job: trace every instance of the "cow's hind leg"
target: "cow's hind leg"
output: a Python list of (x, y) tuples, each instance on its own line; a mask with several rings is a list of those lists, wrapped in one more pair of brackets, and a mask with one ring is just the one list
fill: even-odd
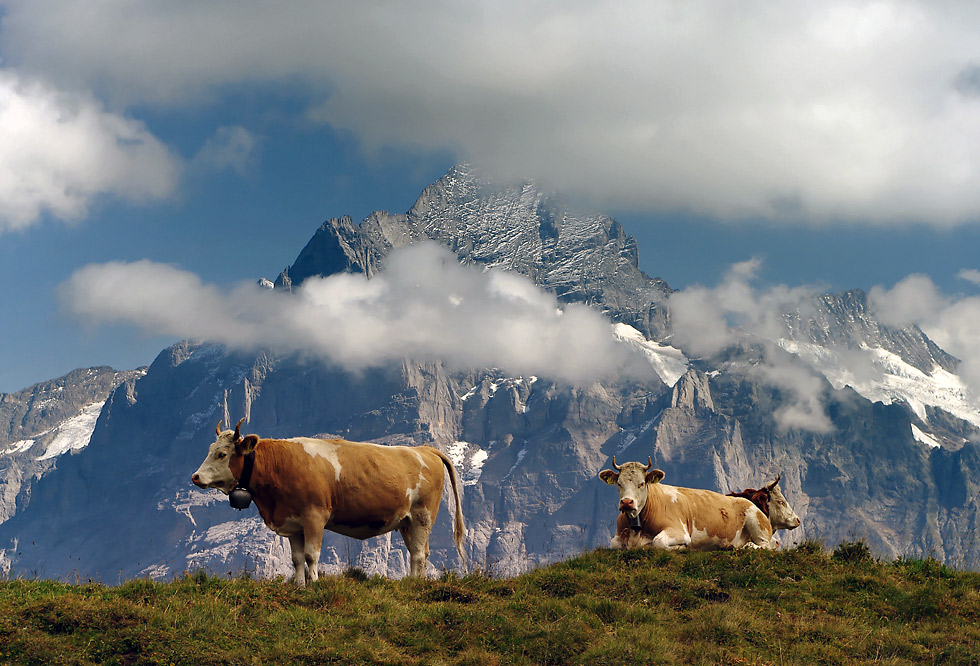
[(757, 510), (754, 512), (749, 512), (746, 516), (744, 527), (748, 537), (748, 541), (742, 547), (754, 549), (777, 549), (779, 544), (777, 540), (773, 538), (773, 534), (770, 526), (768, 520), (762, 512)]
[(427, 511), (423, 510), (415, 513), (412, 517), (407, 520), (399, 530), (404, 540), (410, 556), (410, 575), (424, 577), (426, 573), (429, 551), (429, 538), (432, 527), (432, 522)]

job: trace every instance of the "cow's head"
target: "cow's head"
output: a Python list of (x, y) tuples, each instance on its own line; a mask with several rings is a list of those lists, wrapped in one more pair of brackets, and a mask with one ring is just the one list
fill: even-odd
[(769, 497), (769, 517), (773, 530), (784, 529), (790, 530), (796, 528), (801, 524), (801, 520), (795, 512), (790, 506), (777, 486), (781, 475), (777, 475), (776, 480), (767, 486)]
[(625, 514), (631, 519), (636, 519), (644, 508), (647, 498), (647, 484), (657, 483), (665, 477), (664, 472), (658, 469), (652, 469), (652, 458), (648, 458), (648, 464), (645, 465), (639, 462), (628, 462), (617, 466), (614, 456), (612, 462), (613, 470), (602, 470), (599, 474), (599, 478), (606, 483), (618, 487), (620, 501), (619, 510)]
[(258, 440), (257, 435), (249, 435), (243, 438), (240, 433), (240, 427), (245, 418), (239, 421), (234, 430), (221, 430), (221, 420), (216, 429), (217, 438), (210, 446), (207, 456), (199, 468), (192, 476), (192, 482), (200, 488), (216, 488), (228, 495), (235, 487), (237, 480), (230, 467), (230, 462), (234, 456), (241, 456), (254, 450)]

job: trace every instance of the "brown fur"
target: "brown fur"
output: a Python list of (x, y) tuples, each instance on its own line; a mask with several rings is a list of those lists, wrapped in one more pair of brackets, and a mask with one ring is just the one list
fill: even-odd
[(750, 488), (737, 492), (731, 492), (726, 495), (736, 497), (741, 497), (750, 501), (754, 504), (768, 517), (769, 515), (769, 493), (765, 488), (761, 489), (755, 489)]

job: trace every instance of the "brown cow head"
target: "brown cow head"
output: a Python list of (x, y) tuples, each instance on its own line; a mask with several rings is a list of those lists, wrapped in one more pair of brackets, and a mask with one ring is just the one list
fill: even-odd
[(216, 488), (227, 494), (233, 490), (237, 481), (230, 468), (230, 461), (234, 455), (240, 456), (253, 450), (258, 439), (255, 435), (249, 435), (242, 439), (240, 432), (240, 427), (245, 418), (239, 421), (234, 430), (221, 430), (221, 420), (216, 429), (217, 438), (210, 446), (207, 456), (197, 471), (192, 477), (192, 482), (200, 488)]
[(664, 472), (658, 469), (652, 469), (652, 458), (648, 458), (648, 464), (637, 462), (628, 462), (617, 466), (614, 456), (612, 462), (613, 470), (602, 470), (599, 474), (599, 478), (606, 483), (618, 487), (620, 501), (619, 510), (632, 520), (637, 518), (644, 507), (647, 499), (647, 484), (657, 483), (665, 477)]
[(778, 486), (781, 476), (777, 475), (776, 480), (767, 486), (769, 501), (768, 505), (769, 511), (769, 517), (773, 530), (784, 529), (790, 530), (800, 526), (801, 520), (795, 512), (789, 505)]

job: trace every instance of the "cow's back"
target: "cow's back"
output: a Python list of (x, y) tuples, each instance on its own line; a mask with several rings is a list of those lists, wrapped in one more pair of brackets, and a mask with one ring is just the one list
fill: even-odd
[[(658, 483), (650, 485), (649, 494), (660, 493), (656, 501), (662, 505), (665, 516), (661, 519), (668, 523), (680, 520), (690, 535), (692, 549), (715, 549), (721, 547), (740, 547), (750, 540), (745, 528), (747, 522), (756, 522), (763, 532), (772, 533), (768, 518), (750, 501), (741, 497), (733, 497), (707, 490), (678, 487)], [(648, 503), (655, 498), (650, 496)]]

